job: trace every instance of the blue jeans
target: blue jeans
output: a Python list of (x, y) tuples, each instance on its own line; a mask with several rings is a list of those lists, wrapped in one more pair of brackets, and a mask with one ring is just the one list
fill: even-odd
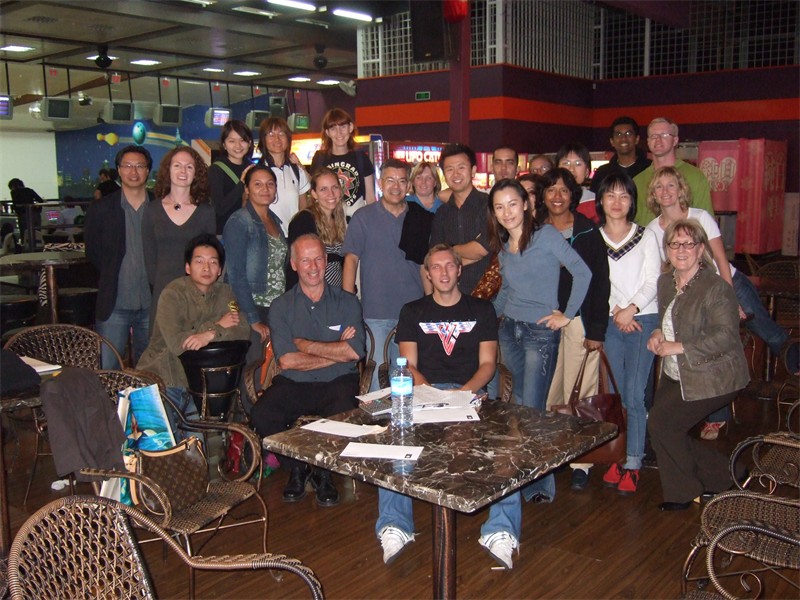
[[(365, 323), (370, 329), (374, 337), (375, 342), (374, 351), (374, 359), (377, 366), (383, 363), (384, 359), (383, 355), (385, 342), (398, 323), (397, 319), (365, 319)], [(399, 347), (395, 341), (389, 345), (389, 352), (388, 361), (390, 374), (392, 369), (396, 364), (396, 360), (399, 355)], [(370, 387), (370, 391), (375, 391), (380, 389), (378, 378), (378, 368), (376, 368), (373, 373), (372, 381)]]
[[(376, 524), (376, 534), (380, 534), (383, 529), (388, 526), (396, 527), (409, 535), (413, 535), (414, 529), (412, 499), (408, 496), (379, 487), (378, 493), (379, 499), (378, 508), (379, 514)], [(481, 536), (488, 535), (496, 532), (503, 531), (510, 533), (519, 541), (521, 530), (521, 504), (519, 492), (515, 492), (491, 504), (487, 521), (481, 526)], [(459, 384), (440, 383), (431, 385), (439, 389), (458, 389)]]
[[(132, 329), (132, 349), (133, 355), (130, 359), (130, 365), (135, 366), (149, 343), (149, 309), (115, 309), (106, 321), (97, 321), (95, 325), (96, 331), (109, 340), (120, 355), (124, 357), (126, 350), (129, 336)], [(104, 369), (120, 369), (121, 367), (106, 346), (102, 348), (102, 361)]]
[[(557, 360), (560, 332), (533, 323), (517, 321), (505, 316), (499, 327), (498, 335), (504, 364), (512, 372), (515, 403), (545, 411), (547, 397), (554, 373)], [(555, 482), (552, 474), (548, 474), (526, 486), (521, 491), (527, 502), (537, 493), (546, 496), (552, 501), (555, 495)]]
[(614, 377), (620, 389), (623, 404), (627, 411), (627, 458), (623, 468), (635, 470), (641, 469), (644, 456), (647, 421), (647, 411), (645, 407), (645, 392), (654, 356), (645, 346), (652, 332), (658, 325), (658, 314), (647, 314), (636, 316), (635, 320), (642, 328), (642, 332), (623, 333), (618, 328), (610, 316), (604, 346)]
[[(788, 332), (773, 320), (767, 311), (753, 283), (740, 270), (733, 275), (733, 287), (738, 302), (748, 317), (744, 324), (751, 333), (765, 342), (775, 356), (780, 356), (781, 351), (789, 336)], [(729, 405), (725, 405), (707, 417), (706, 422), (720, 422), (727, 421), (730, 417), (730, 410)]]

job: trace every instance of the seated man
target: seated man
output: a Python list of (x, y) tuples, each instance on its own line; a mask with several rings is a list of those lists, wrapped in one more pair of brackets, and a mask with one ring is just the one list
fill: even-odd
[[(457, 286), (461, 272), (461, 259), (451, 246), (438, 243), (429, 250), (424, 262), (424, 272), (433, 289), (433, 294), (405, 305), (401, 310), (396, 336), (400, 349), (400, 355), (407, 358), (416, 385), (427, 384), (442, 388), (467, 390), (474, 393), (482, 390), (494, 376), (497, 356), (497, 316), (491, 303), (462, 293)], [(512, 552), (517, 548), (521, 530), (521, 505), (519, 492), (515, 492), (491, 505), (488, 519), (482, 527), (479, 541), (499, 564), (508, 569), (513, 567)], [(407, 496), (381, 488), (379, 492), (379, 516), (375, 527), (384, 552), (384, 563), (389, 564), (414, 537), (412, 500)]]
[[(297, 238), (291, 246), (291, 265), (298, 275), (298, 283), (272, 302), (268, 318), (275, 359), (281, 370), (251, 410), (251, 422), (260, 436), (265, 437), (289, 428), (302, 415), (312, 414), (325, 417), (352, 409), (358, 404), (355, 397), (359, 390), (359, 375), (357, 364), (365, 354), (365, 333), (360, 304), (356, 296), (339, 288), (326, 285), (324, 277), (327, 261), (326, 249), (320, 239), (314, 234), (306, 234)], [(283, 494), (284, 502), (297, 502), (306, 496), (305, 486), (309, 478), (316, 491), (316, 501), (321, 507), (338, 504), (339, 496), (328, 470), (315, 470), (313, 477), (307, 464), (282, 456), (279, 461), (292, 471)]]
[(137, 365), (137, 369), (151, 372), (159, 376), (167, 387), (167, 395), (183, 412), (195, 413), (195, 408), (185, 393), (188, 383), (179, 355), (188, 350), (198, 350), (215, 341), (238, 340), (250, 340), (250, 328), (245, 316), (230, 307), (235, 298), (230, 285), (218, 281), (225, 263), (225, 253), (222, 245), (214, 235), (200, 234), (189, 241), (185, 251), (185, 268), (187, 276), (176, 279), (167, 285), (159, 298), (154, 325), (149, 343)]

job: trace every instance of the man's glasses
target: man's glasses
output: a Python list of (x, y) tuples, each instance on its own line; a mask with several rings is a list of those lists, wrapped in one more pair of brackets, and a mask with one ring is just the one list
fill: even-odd
[(119, 170), (147, 170), (148, 168), (146, 164), (140, 164), (124, 163), (119, 165)]
[(683, 247), (689, 250), (693, 249), (699, 244), (696, 242), (670, 242), (666, 245), (673, 250), (677, 250)]
[(631, 138), (636, 136), (636, 132), (635, 132), (631, 130), (628, 130), (624, 131), (614, 131), (613, 136), (618, 139), (623, 138)]
[(675, 137), (674, 134), (668, 133), (664, 132), (666, 133), (662, 133), (652, 134), (648, 135), (648, 140), (654, 141), (660, 139), (665, 141), (668, 138)]

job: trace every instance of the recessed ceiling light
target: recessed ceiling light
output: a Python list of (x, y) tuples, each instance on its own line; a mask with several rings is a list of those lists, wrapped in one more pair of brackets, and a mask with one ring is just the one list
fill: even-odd
[(203, 7), (207, 7), (209, 5), (216, 3), (217, 0), (181, 0), (181, 1), (199, 5)]
[(220, 73), (224, 72), (224, 69), (208, 67), (209, 68), (204, 68), (203, 71), (208, 72), (216, 73)]
[[(94, 56), (89, 56), (85, 58), (88, 60), (95, 61), (98, 57), (98, 55), (92, 55)], [(118, 58), (119, 57), (115, 56), (108, 55), (107, 57), (112, 60), (117, 60)]]
[(316, 11), (316, 6), (312, 4), (295, 0), (268, 0), (268, 4), (273, 4), (301, 10), (312, 11)]
[(131, 61), (130, 64), (141, 66), (152, 66), (156, 65), (161, 64), (161, 61), (154, 60), (150, 59), (138, 59), (140, 60)]
[(261, 73), (259, 72), (245, 70), (243, 71), (233, 72), (234, 75), (246, 77), (255, 76), (261, 75)]
[(34, 48), (25, 46), (13, 45), (8, 45), (0, 48), (0, 50), (8, 52), (18, 52), (16, 53), (26, 52), (34, 50)]
[(302, 76), (296, 76), (292, 77), (289, 77), (288, 80), (294, 82), (308, 82), (312, 80), (308, 77)]
[(319, 20), (308, 18), (303, 18), (299, 19), (296, 19), (297, 22), (302, 23), (308, 24), (320, 27), (327, 29), (329, 28), (329, 24), (325, 22)]
[(372, 22), (372, 17), (368, 14), (342, 9), (334, 9), (333, 14), (337, 16), (361, 21), (368, 22)]
[(271, 19), (275, 17), (279, 16), (279, 13), (269, 11), (245, 6), (235, 7), (231, 10), (249, 14), (253, 14), (269, 18)]
[(327, 79), (325, 80), (321, 80), (317, 82), (320, 85), (330, 86), (340, 84), (339, 80), (331, 79)]

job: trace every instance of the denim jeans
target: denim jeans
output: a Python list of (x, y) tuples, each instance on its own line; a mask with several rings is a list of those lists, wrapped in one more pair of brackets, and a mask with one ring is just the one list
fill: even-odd
[(645, 439), (647, 423), (647, 411), (645, 407), (645, 392), (654, 356), (645, 346), (652, 332), (658, 325), (658, 314), (647, 314), (635, 317), (635, 321), (641, 326), (642, 332), (622, 333), (610, 316), (604, 346), (615, 380), (619, 386), (623, 404), (627, 411), (627, 458), (623, 468), (635, 470), (641, 469), (645, 451)]
[[(789, 336), (788, 332), (775, 322), (769, 314), (763, 304), (756, 288), (749, 278), (737, 270), (733, 277), (733, 287), (738, 302), (748, 317), (744, 324), (750, 332), (764, 341), (775, 356), (780, 356), (781, 351)], [(706, 422), (720, 422), (727, 421), (730, 417), (730, 406), (725, 405), (707, 417)]]
[[(385, 342), (399, 322), (395, 319), (365, 319), (365, 323), (370, 329), (373, 335), (375, 341), (374, 352), (374, 358), (375, 362), (378, 366), (384, 362), (384, 357), (383, 355)], [(389, 352), (388, 361), (390, 374), (392, 369), (396, 364), (396, 360), (399, 355), (399, 347), (395, 341), (389, 345)], [(370, 391), (375, 391), (380, 389), (378, 378), (378, 369), (376, 368), (373, 373), (372, 382), (370, 386)]]
[[(149, 309), (115, 309), (106, 321), (97, 321), (95, 325), (96, 331), (109, 340), (120, 355), (124, 357), (130, 333), (132, 330), (133, 355), (130, 359), (130, 365), (135, 366), (149, 343)], [(108, 348), (103, 347), (102, 352), (103, 369), (121, 369), (117, 362)]]
[[(500, 324), (498, 335), (504, 364), (512, 372), (515, 403), (545, 411), (546, 401), (556, 365), (560, 332), (532, 323), (518, 321), (505, 317)], [(555, 495), (555, 484), (553, 474), (548, 474), (521, 489), (523, 495), (528, 502), (536, 493), (546, 496), (552, 501)]]
[[(379, 515), (376, 524), (376, 535), (380, 533), (387, 525), (396, 527), (409, 535), (413, 535), (414, 529), (412, 499), (408, 496), (379, 487), (378, 494), (379, 499), (378, 506)], [(487, 521), (481, 526), (481, 536), (503, 531), (510, 533), (519, 541), (521, 530), (521, 504), (519, 492), (515, 492), (491, 504)], [(457, 389), (460, 384), (431, 384), (438, 389)]]
[(540, 410), (545, 410), (547, 397), (556, 364), (560, 332), (533, 323), (518, 321), (505, 317), (500, 325), (498, 335), (504, 363), (513, 375), (513, 388), (516, 403)]

